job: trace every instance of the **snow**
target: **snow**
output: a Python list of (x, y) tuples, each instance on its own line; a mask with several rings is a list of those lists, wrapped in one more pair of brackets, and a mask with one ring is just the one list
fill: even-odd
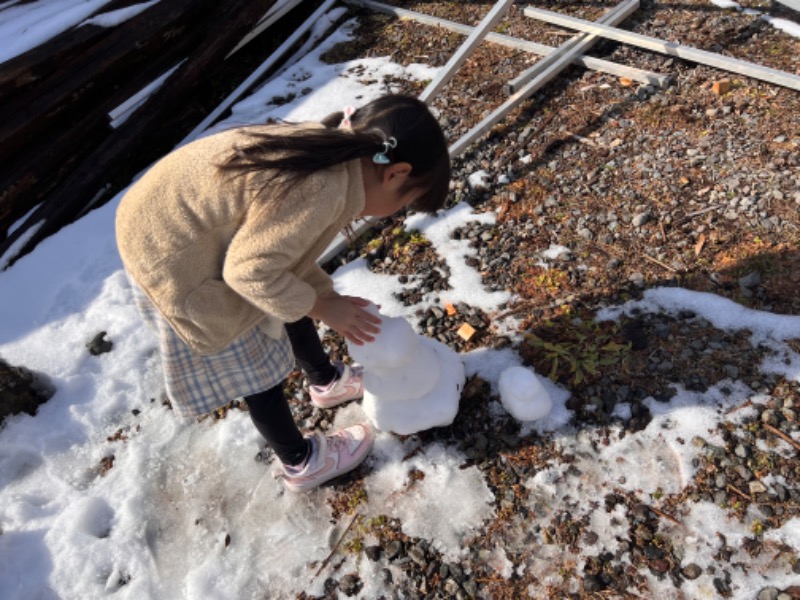
[(101, 14), (83, 21), (80, 25), (94, 25), (108, 28), (116, 26), (127, 20), (132, 18), (143, 12), (148, 8), (158, 3), (161, 0), (150, 0), (152, 1), (133, 5), (120, 9)]
[(553, 403), (546, 389), (535, 372), (530, 369), (518, 366), (509, 368), (502, 372), (499, 379), (499, 389), (501, 397), (501, 402), (511, 415), (522, 421), (533, 421), (538, 420), (548, 415), (552, 409)]
[[(0, 433), (0, 597), (10, 600), (114, 597), (136, 599), (294, 597), (301, 591), (322, 596), (327, 574), (308, 567), (322, 564), (344, 532), (328, 502), (335, 492), (328, 487), (300, 495), (287, 493), (271, 473), (271, 466), (252, 460), (261, 442), (246, 413), (231, 411), (225, 419), (186, 423), (176, 420), (161, 402), (163, 391), (155, 340), (137, 316), (114, 242), (114, 215), (120, 196), (52, 237), (0, 275), (0, 357), (47, 375), (56, 393), (35, 415), (9, 417)], [(727, 381), (703, 394), (680, 389), (668, 403), (647, 401), (654, 418), (644, 430), (623, 435), (621, 429), (609, 428), (607, 445), (597, 449), (590, 433), (570, 427), (569, 391), (537, 376), (553, 407), (544, 418), (523, 423), (522, 433), (548, 434), (576, 462), (550, 465), (528, 479), (530, 518), (546, 519), (565, 507), (574, 507), (577, 520), (580, 498), (600, 498), (616, 485), (650, 503), (660, 493), (680, 492), (691, 481), (699, 448), (686, 442), (696, 435), (717, 443), (725, 408), (761, 399), (744, 381)], [(386, 516), (399, 519), (406, 534), (425, 538), (449, 560), (464, 556), (466, 542), (495, 516), (495, 497), (479, 468), (470, 465), (459, 447), (381, 432), (366, 463), (366, 502), (357, 509), (366, 520)], [(298, 120), (319, 118), (348, 104), (359, 105), (386, 92), (385, 76), (429, 80), (436, 71), (422, 65), (403, 67), (382, 56), (329, 66), (318, 56), (349, 35), (355, 22), (349, 20), (312, 52), (235, 106), (231, 118), (217, 128), (274, 117)], [(367, 296), (385, 315), (413, 323), (416, 309), (462, 301), (492, 313), (511, 299), (509, 294), (484, 291), (478, 273), (466, 264), (473, 251), (465, 241), (451, 239), (453, 230), (469, 222), (492, 223), (496, 216), (459, 205), (437, 216), (411, 215), (406, 227), (422, 232), (449, 266), (451, 290), (428, 294), (417, 307), (405, 307), (392, 294), (406, 287), (396, 276), (371, 273), (362, 258), (335, 271), (335, 285), (342, 293)], [(800, 319), (746, 309), (720, 297), (677, 288), (647, 290), (642, 300), (607, 309), (598, 317), (612, 320), (632, 311), (675, 312), (690, 310), (723, 330), (750, 330), (753, 342), (773, 350), (759, 368), (800, 382), (800, 357), (787, 342), (800, 338)], [(6, 3), (0, 7), (1, 62), (94, 15), (107, 1), (43, 0), (24, 4)], [(752, 523), (733, 521), (721, 507), (701, 502), (690, 506), (679, 524), (662, 526), (690, 529), (683, 559), (707, 569), (721, 543), (717, 532), (724, 531), (730, 547), (739, 548)], [(467, 377), (482, 376), (501, 399), (491, 405), (492, 414), (501, 415), (517, 390), (513, 379), (500, 383), (504, 372), (523, 365), (513, 349), (478, 349), (455, 357)], [(609, 513), (584, 507), (600, 539), (580, 542), (584, 557), (614, 549), (628, 532), (621, 506)], [(750, 573), (732, 570), (735, 598), (753, 598), (762, 586), (788, 587), (796, 577), (771, 567), (767, 553)], [(360, 573), (366, 599), (388, 593), (374, 563), (340, 552), (341, 570)], [(562, 551), (556, 544), (530, 546), (531, 561), (515, 567), (549, 581)], [(800, 551), (800, 520), (794, 519), (764, 536)], [(712, 579), (705, 574), (681, 589), (686, 598), (714, 598)], [(340, 427), (367, 418), (364, 402), (347, 405), (336, 413), (334, 426)], [(485, 556), (500, 577), (512, 576), (511, 554), (499, 546)], [(84, 346), (101, 329), (114, 344), (112, 352), (92, 357)], [(651, 580), (652, 590), (666, 596), (673, 592), (672, 583)], [(514, 321), (498, 319), (496, 327), (513, 336)], [(440, 371), (457, 368), (441, 356)], [(393, 415), (393, 423), (407, 424), (410, 417)], [(270, 101), (294, 94), (293, 99), (279, 105)], [(411, 340), (439, 351), (415, 334)], [(554, 259), (564, 248), (556, 243), (551, 252)]]
[(79, 24), (112, 0), (40, 0), (22, 4), (6, 3), (0, 12), (0, 38), (3, 42), (0, 52), (0, 63), (4, 62), (42, 44), (57, 35)]

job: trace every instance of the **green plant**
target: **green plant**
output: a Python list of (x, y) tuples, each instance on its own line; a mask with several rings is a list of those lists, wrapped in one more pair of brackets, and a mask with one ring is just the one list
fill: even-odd
[(755, 519), (751, 525), (750, 529), (753, 534), (758, 537), (762, 536), (764, 532), (764, 525), (761, 520)]
[(539, 335), (528, 333), (524, 336), (528, 344), (542, 351), (540, 359), (548, 372), (548, 377), (553, 381), (570, 380), (573, 385), (578, 385), (598, 375), (600, 368), (611, 366), (627, 366), (630, 356), (631, 344), (617, 341), (618, 332), (592, 320), (575, 319), (566, 324), (554, 324), (549, 321)]

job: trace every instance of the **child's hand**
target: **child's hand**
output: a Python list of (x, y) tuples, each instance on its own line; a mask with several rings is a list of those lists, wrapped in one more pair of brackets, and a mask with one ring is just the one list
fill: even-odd
[(381, 319), (362, 308), (369, 305), (370, 301), (360, 297), (346, 296), (333, 292), (324, 296), (318, 297), (309, 315), (311, 317), (320, 320), (345, 337), (348, 341), (358, 345), (374, 341), (374, 337), (380, 330)]

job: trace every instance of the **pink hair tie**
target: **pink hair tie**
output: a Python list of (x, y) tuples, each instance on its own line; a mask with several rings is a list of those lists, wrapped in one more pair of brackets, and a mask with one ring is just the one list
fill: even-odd
[(343, 107), (343, 114), (344, 116), (339, 125), (339, 128), (350, 129), (352, 124), (350, 118), (356, 111), (356, 108), (350, 105)]

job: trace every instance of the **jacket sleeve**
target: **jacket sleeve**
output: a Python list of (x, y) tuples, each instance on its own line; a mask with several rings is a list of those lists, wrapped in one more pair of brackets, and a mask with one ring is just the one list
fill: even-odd
[(227, 251), (223, 267), (223, 279), (232, 289), (261, 310), (286, 322), (296, 321), (309, 313), (319, 293), (333, 288), (329, 278), (316, 263), (329, 241), (341, 227), (340, 223), (344, 209), (347, 178), (343, 168), (335, 171), (314, 174), (297, 183), (286, 192), (277, 194), (265, 193), (254, 199), (242, 223), (232, 239)]

